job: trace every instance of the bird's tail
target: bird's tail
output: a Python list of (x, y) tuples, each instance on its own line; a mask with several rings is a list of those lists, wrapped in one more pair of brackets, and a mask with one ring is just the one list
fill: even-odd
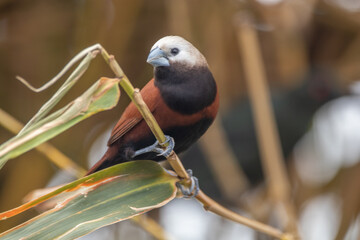
[(87, 176), (93, 173), (101, 170), (112, 165), (109, 165), (109, 164), (111, 160), (111, 153), (110, 151), (106, 151), (106, 152), (99, 161), (94, 164), (86, 174), (85, 176)]

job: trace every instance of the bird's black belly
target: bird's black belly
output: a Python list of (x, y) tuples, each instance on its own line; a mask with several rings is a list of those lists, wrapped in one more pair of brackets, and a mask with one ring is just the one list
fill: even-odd
[[(174, 138), (175, 144), (174, 151), (177, 153), (181, 153), (187, 149), (202, 136), (209, 127), (214, 120), (210, 118), (204, 118), (194, 124), (186, 126), (177, 127), (173, 127), (166, 129), (162, 129), (164, 130), (164, 134)], [(154, 143), (156, 139), (154, 136), (149, 136), (149, 137), (138, 142), (132, 146), (134, 151), (141, 149)], [(158, 161), (165, 160), (164, 156), (159, 156), (155, 153), (148, 153), (137, 156), (135, 159), (137, 160), (142, 159), (146, 159)], [(131, 160), (133, 159), (128, 159)]]

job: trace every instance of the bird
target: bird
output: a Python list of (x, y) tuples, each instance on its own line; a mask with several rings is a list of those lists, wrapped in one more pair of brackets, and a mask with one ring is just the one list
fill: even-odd
[(219, 106), (219, 98), (217, 86), (206, 59), (200, 51), (189, 42), (180, 36), (165, 36), (156, 42), (151, 49), (147, 59), (148, 63), (154, 67), (154, 77), (144, 86), (140, 92), (143, 98), (165, 135), (170, 146), (165, 150), (161, 149), (150, 129), (133, 102), (129, 104), (122, 114), (119, 120), (113, 129), (107, 144), (108, 148), (102, 158), (88, 171), (87, 175), (120, 163), (141, 159), (161, 161), (173, 150), (177, 153), (185, 151), (203, 135), (213, 122), (217, 114)]

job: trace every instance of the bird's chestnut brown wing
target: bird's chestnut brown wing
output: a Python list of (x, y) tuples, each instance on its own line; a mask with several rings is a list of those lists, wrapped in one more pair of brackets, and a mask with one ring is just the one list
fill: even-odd
[(112, 131), (112, 132), (107, 144), (109, 146), (111, 145), (118, 140), (126, 133), (130, 130), (143, 119), (139, 118), (133, 117), (135, 118), (125, 119), (122, 121), (120, 122), (119, 120), (118, 122)]
[[(128, 132), (141, 122), (143, 121), (143, 118), (133, 102), (131, 102), (128, 106), (123, 113), (121, 117), (113, 129), (111, 133), (110, 139), (108, 141), (108, 146), (112, 145), (115, 142), (120, 139)], [(158, 89), (154, 84), (154, 78), (145, 85), (141, 91), (141, 96), (142, 94), (143, 99), (148, 106), (151, 112), (154, 112), (159, 101), (158, 100), (160, 93)]]

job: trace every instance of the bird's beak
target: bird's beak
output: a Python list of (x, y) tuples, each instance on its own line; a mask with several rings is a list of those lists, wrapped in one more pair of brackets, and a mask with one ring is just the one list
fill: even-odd
[(170, 66), (170, 64), (168, 58), (166, 57), (166, 53), (158, 47), (156, 47), (156, 48), (152, 50), (148, 56), (147, 61), (147, 62), (155, 67), (166, 66)]

